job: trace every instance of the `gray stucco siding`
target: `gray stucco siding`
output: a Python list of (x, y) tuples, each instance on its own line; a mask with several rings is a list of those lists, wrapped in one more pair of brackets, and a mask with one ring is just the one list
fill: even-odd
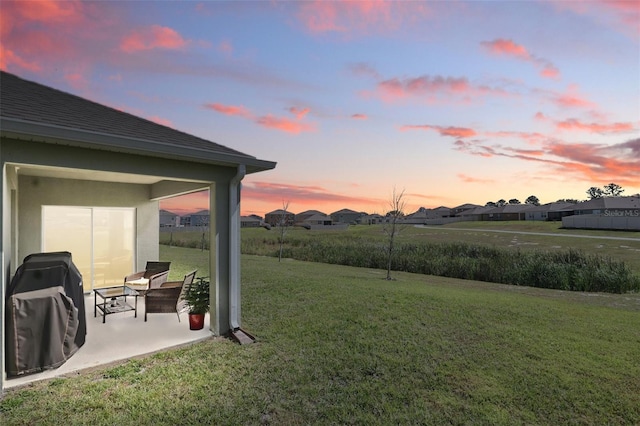
[(136, 245), (137, 249), (136, 258), (138, 268), (144, 269), (147, 260), (157, 260), (159, 255), (158, 241), (159, 237), (159, 225), (158, 202), (149, 200), (149, 185), (144, 185), (50, 178), (31, 176), (20, 176), (18, 182), (18, 211), (20, 216), (18, 249), (18, 259), (19, 263), (27, 255), (41, 251), (42, 229), (42, 205), (59, 206), (116, 207), (136, 208)]

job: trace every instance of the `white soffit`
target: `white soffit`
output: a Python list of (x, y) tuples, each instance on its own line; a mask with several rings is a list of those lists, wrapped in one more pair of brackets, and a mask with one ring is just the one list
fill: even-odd
[(111, 172), (66, 168), (46, 166), (23, 165), (15, 164), (18, 175), (55, 178), (109, 182), (140, 184), (154, 184), (163, 181), (168, 180), (179, 181), (176, 178), (168, 179), (164, 177)]

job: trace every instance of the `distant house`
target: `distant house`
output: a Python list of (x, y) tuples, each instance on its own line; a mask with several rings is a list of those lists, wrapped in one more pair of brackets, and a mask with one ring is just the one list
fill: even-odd
[(180, 216), (180, 225), (183, 227), (190, 227), (191, 225), (191, 217), (190, 215)]
[(160, 227), (176, 227), (180, 226), (180, 216), (167, 210), (161, 209), (159, 212)]
[(292, 212), (279, 209), (266, 214), (265, 217), (265, 222), (272, 226), (278, 226), (282, 223), (286, 226), (293, 226), (295, 217), (295, 214)]
[(542, 221), (546, 221), (561, 220), (562, 215), (560, 212), (567, 208), (572, 206), (575, 204), (564, 202), (555, 202), (537, 206), (533, 205), (530, 209), (526, 211), (526, 220)]
[(628, 197), (605, 197), (591, 200), (576, 204), (563, 210), (566, 215), (562, 217), (562, 221), (563, 227), (570, 228), (599, 229), (634, 230), (640, 230), (640, 196), (630, 196)]
[(263, 226), (263, 222), (261, 218), (254, 215), (250, 215), (252, 216), (241, 216), (241, 227), (244, 228), (255, 227), (259, 227)]
[(526, 220), (526, 211), (531, 209), (534, 206), (526, 204), (508, 204), (503, 206), (493, 208), (481, 214), (482, 220), (487, 221), (513, 221)]
[(636, 196), (619, 196), (617, 197), (604, 197), (582, 202), (583, 203), (572, 204), (562, 211), (569, 211), (576, 215), (594, 214), (597, 215), (613, 215), (621, 211), (623, 216), (627, 211), (640, 209), (640, 197)]
[(363, 212), (357, 212), (353, 210), (347, 209), (346, 208), (332, 213), (330, 215), (334, 223), (340, 223), (355, 224), (360, 223), (360, 219), (367, 214)]
[(295, 224), (301, 226), (309, 228), (311, 227), (324, 226), (331, 226), (333, 222), (331, 217), (323, 213), (319, 212), (319, 213), (296, 215), (296, 219)]
[(466, 203), (451, 209), (451, 215), (460, 217), (464, 216), (464, 212), (469, 212), (481, 206), (474, 204)]
[(370, 225), (378, 224), (383, 223), (385, 218), (383, 216), (373, 213), (375, 214), (366, 215), (361, 218), (360, 221), (361, 224)]
[(210, 217), (209, 210), (201, 210), (201, 211), (194, 213), (190, 215), (190, 226), (195, 227), (209, 227), (209, 219)]
[(402, 220), (403, 223), (412, 224), (427, 224), (429, 220), (440, 219), (442, 218), (442, 211), (438, 211), (422, 207), (417, 211), (404, 217)]
[(451, 210), (453, 210), (450, 208), (445, 206), (441, 206), (431, 210), (432, 213), (440, 218), (450, 217), (454, 215)]
[(495, 208), (491, 206), (476, 206), (476, 207), (469, 209), (464, 210), (456, 214), (456, 216), (464, 220), (471, 221), (477, 221), (482, 220), (482, 215), (487, 212)]
[(294, 222), (297, 225), (304, 223), (307, 219), (313, 216), (318, 215), (323, 216), (327, 216), (326, 214), (320, 211), (316, 210), (308, 210), (302, 212), (295, 215)]

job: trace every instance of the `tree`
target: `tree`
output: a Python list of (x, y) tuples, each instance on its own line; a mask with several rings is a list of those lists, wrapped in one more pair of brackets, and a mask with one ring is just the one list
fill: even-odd
[(497, 204), (498, 207), (501, 207), (506, 205), (506, 201), (503, 199), (499, 199), (501, 200), (498, 200), (496, 204)]
[(603, 192), (600, 188), (594, 187), (590, 187), (586, 192), (589, 197), (590, 200), (601, 198), (602, 198), (603, 194)]
[(513, 198), (515, 199), (510, 199), (508, 203), (509, 204), (521, 204), (521, 202), (517, 199)]
[(283, 201), (283, 205), (282, 212), (278, 220), (278, 225), (280, 234), (279, 237), (279, 262), (281, 262), (285, 237), (288, 230), (289, 222), (288, 217), (288, 209), (289, 201)]
[(387, 273), (386, 280), (392, 280), (391, 273), (391, 267), (394, 249), (395, 236), (401, 231), (401, 225), (400, 221), (404, 214), (403, 212), (405, 208), (404, 194), (404, 190), (398, 193), (394, 187), (391, 199), (389, 203), (390, 208), (386, 216), (388, 220), (384, 225), (383, 229), (388, 239), (388, 244), (386, 248), (387, 260)]
[(496, 203), (492, 201), (488, 201), (485, 205), (485, 207), (497, 207), (497, 204)]
[(537, 196), (531, 195), (525, 200), (525, 204), (530, 204), (535, 206), (539, 206), (541, 204)]
[(603, 187), (603, 192), (602, 190), (603, 195), (607, 196), (616, 197), (621, 195), (624, 190), (622, 187), (614, 183), (609, 183)]

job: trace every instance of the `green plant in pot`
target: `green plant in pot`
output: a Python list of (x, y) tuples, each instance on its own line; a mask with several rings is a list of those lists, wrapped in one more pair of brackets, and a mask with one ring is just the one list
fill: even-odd
[(204, 328), (204, 315), (209, 311), (210, 305), (210, 282), (208, 277), (198, 277), (188, 288), (185, 293), (184, 298), (189, 308), (189, 321), (191, 330), (198, 330)]

